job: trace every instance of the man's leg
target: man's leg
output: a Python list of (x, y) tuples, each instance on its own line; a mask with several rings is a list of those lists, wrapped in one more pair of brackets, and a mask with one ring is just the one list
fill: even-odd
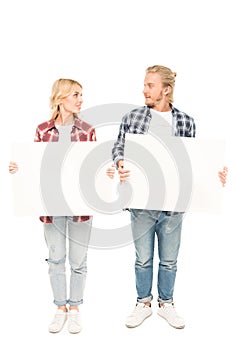
[(136, 255), (135, 266), (135, 271), (137, 295), (137, 304), (131, 315), (127, 318), (126, 325), (128, 327), (135, 327), (139, 325), (148, 317), (152, 314), (151, 305), (150, 303), (153, 297), (151, 293), (152, 288), (153, 274), (154, 243), (155, 241), (155, 211), (131, 209), (131, 219), (132, 233), (134, 241)]
[(156, 227), (156, 231), (158, 238), (159, 269), (158, 270), (158, 299), (160, 308), (158, 312), (160, 316), (164, 317), (169, 323), (171, 325), (176, 328), (184, 328), (184, 321), (176, 314), (173, 302), (173, 297), (174, 287), (177, 269), (177, 259), (180, 245), (183, 214), (170, 212), (162, 212), (159, 217)]

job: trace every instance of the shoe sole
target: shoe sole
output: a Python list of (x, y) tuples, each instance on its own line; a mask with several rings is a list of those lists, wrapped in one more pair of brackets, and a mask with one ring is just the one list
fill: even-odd
[(63, 330), (64, 326), (63, 324), (63, 327), (58, 330), (52, 330), (48, 329), (49, 332), (54, 334), (57, 333), (61, 332)]
[(55, 334), (60, 332), (62, 330), (55, 331), (49, 330), (49, 333)]
[(72, 331), (68, 330), (70, 334), (77, 334), (81, 332), (81, 330), (77, 331)]
[(176, 329), (184, 329), (185, 327), (185, 325), (179, 326), (175, 326), (170, 323), (169, 322), (166, 318), (158, 313), (157, 313), (160, 317), (166, 321), (170, 326)]

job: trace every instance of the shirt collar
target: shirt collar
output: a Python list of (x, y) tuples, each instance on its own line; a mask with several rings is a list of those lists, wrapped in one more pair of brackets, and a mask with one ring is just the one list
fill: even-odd
[(82, 129), (82, 120), (80, 119), (78, 118), (80, 117), (74, 116), (74, 126), (79, 129)]
[(170, 103), (171, 111), (174, 118), (176, 115), (176, 113), (177, 109)]
[[(81, 127), (82, 122), (81, 119), (78, 119), (80, 118), (74, 115), (74, 122), (73, 126), (74, 126), (79, 129), (82, 129), (82, 125)], [(55, 121), (55, 119), (49, 121), (47, 126), (47, 130), (51, 129), (56, 128)]]
[[(175, 116), (175, 114), (177, 110), (170, 102), (171, 111), (173, 116)], [(149, 113), (150, 115), (150, 107), (146, 106), (145, 106), (147, 110)]]

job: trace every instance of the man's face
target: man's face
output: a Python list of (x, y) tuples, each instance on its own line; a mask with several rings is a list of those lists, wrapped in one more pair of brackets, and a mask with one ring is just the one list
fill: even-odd
[(157, 110), (157, 106), (163, 102), (164, 100), (166, 103), (166, 92), (168, 89), (168, 87), (163, 87), (160, 74), (158, 73), (147, 73), (145, 77), (144, 84), (144, 88), (143, 93), (145, 97), (145, 104), (149, 107)]

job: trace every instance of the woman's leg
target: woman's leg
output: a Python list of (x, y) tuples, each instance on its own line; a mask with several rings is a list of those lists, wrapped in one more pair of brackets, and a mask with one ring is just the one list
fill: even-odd
[(79, 333), (81, 330), (81, 324), (80, 315), (78, 307), (83, 301), (83, 294), (85, 285), (87, 269), (87, 253), (90, 236), (91, 231), (92, 219), (84, 222), (73, 222), (71, 217), (68, 217), (68, 224), (69, 246), (69, 261), (71, 269), (70, 286), (69, 312), (68, 317), (68, 329), (70, 333)]
[(47, 261), (49, 265), (49, 272), (52, 289), (54, 297), (54, 302), (58, 308), (56, 313), (52, 321), (49, 326), (49, 332), (56, 333), (62, 330), (67, 318), (67, 310), (66, 305), (67, 301), (66, 280), (65, 264), (66, 254), (66, 217), (53, 217), (53, 223), (49, 224), (44, 224), (44, 228), (45, 238), (48, 248), (49, 252), (49, 257)]
[(92, 223), (92, 219), (82, 222), (73, 222), (72, 217), (68, 217), (68, 226), (69, 248), (69, 261), (71, 269), (70, 286), (70, 296), (69, 300), (70, 308), (78, 308), (78, 305), (83, 303), (83, 294), (86, 280), (87, 268), (87, 254), (88, 246), (90, 238)]
[(50, 280), (54, 298), (54, 303), (60, 308), (66, 308), (67, 301), (66, 278), (65, 264), (66, 254), (66, 217), (53, 217), (53, 223), (49, 224), (44, 224), (44, 229), (45, 239), (48, 247), (49, 255), (48, 259), (46, 259), (49, 265), (49, 272)]

